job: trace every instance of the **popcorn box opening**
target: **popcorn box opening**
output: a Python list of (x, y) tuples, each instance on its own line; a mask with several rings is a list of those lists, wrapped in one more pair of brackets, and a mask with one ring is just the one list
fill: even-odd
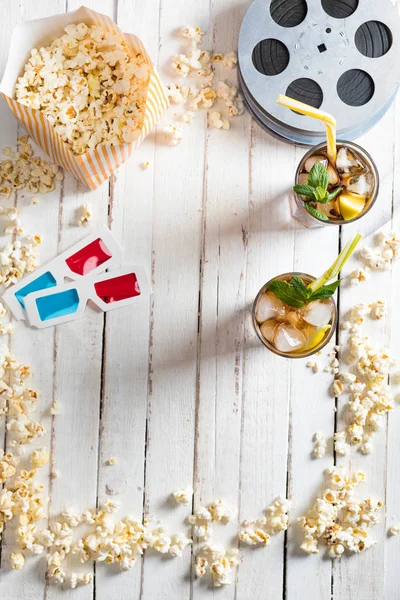
[[(52, 160), (90, 188), (95, 189), (111, 176), (141, 143), (164, 113), (169, 103), (162, 83), (141, 41), (135, 35), (123, 33), (110, 18), (84, 7), (72, 12), (23, 23), (15, 28), (12, 34), (8, 59), (3, 78), (0, 84), (0, 92), (14, 114), (21, 122), (30, 135)], [(64, 28), (70, 24), (77, 24), (82, 22), (89, 26), (94, 25), (101, 26), (113, 33), (121, 35), (132, 54), (141, 53), (150, 70), (150, 74), (146, 95), (144, 115), (138, 138), (133, 142), (115, 145), (106, 144), (79, 155), (73, 153), (67, 143), (62, 140), (42, 111), (25, 105), (15, 100), (15, 86), (22, 73), (32, 49), (48, 45), (56, 38), (64, 34)]]

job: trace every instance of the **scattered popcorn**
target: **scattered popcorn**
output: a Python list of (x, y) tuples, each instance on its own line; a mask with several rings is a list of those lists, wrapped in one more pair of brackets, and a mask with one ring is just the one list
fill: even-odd
[(21, 553), (10, 553), (9, 557), (9, 561), (12, 569), (17, 570), (21, 570), (23, 567), (25, 563), (25, 558), (23, 554)]
[(93, 211), (91, 205), (87, 204), (84, 204), (77, 212), (77, 225), (80, 226), (88, 226), (93, 216)]
[(55, 400), (53, 400), (51, 404), (50, 410), (50, 414), (54, 416), (57, 416), (61, 414), (61, 410), (59, 402)]
[(141, 52), (132, 54), (121, 34), (107, 30), (102, 26), (79, 23), (65, 26), (65, 34), (55, 39), (49, 46), (31, 50), (31, 55), (16, 85), (16, 99), (21, 103), (32, 108), (41, 110), (62, 140), (67, 143), (74, 154), (80, 155), (101, 145), (108, 144), (116, 145), (135, 141), (139, 138), (144, 117), (148, 84), (151, 71)]
[(93, 574), (91, 573), (78, 573), (72, 572), (70, 578), (70, 587), (71, 589), (75, 589), (78, 585), (90, 585), (93, 581)]
[(205, 34), (205, 32), (201, 30), (201, 28), (197, 26), (196, 27), (186, 26), (181, 29), (181, 32), (183, 36), (189, 39), (197, 46), (197, 45), (202, 43), (202, 39)]
[(106, 464), (109, 466), (112, 466), (116, 464), (117, 462), (116, 458), (113, 457), (109, 459)]
[(205, 507), (201, 507), (196, 510), (193, 515), (189, 516), (188, 519), (189, 523), (194, 526), (194, 535), (201, 540), (208, 540), (212, 535), (212, 523), (219, 522), (226, 524), (233, 520), (234, 513), (224, 502), (223, 500), (218, 500), (217, 502), (211, 503)]
[[(5, 148), (1, 151), (8, 158), (5, 160), (0, 160), (0, 196), (8, 198), (16, 191), (26, 189), (34, 194), (41, 193), (47, 193), (53, 191), (56, 185), (56, 176), (63, 177), (60, 167), (38, 156), (34, 155), (32, 146), (28, 142), (28, 137), (18, 139), (18, 152), (12, 152), (10, 148)], [(7, 216), (10, 221), (14, 223), (14, 228), (18, 220), (18, 209), (14, 207), (8, 208), (0, 206), (0, 214)], [(38, 197), (33, 195), (32, 201)]]
[(221, 64), (225, 67), (232, 69), (236, 68), (237, 64), (237, 52), (233, 51), (225, 55), (219, 54), (214, 54), (211, 58), (211, 62)]
[(391, 527), (389, 531), (389, 532), (391, 536), (395, 536), (399, 534), (400, 532), (400, 523), (397, 523)]
[(167, 141), (168, 145), (174, 146), (177, 145), (182, 142), (183, 137), (182, 136), (182, 131), (181, 127), (179, 123), (173, 124), (171, 123), (164, 127), (164, 133), (167, 134)]
[(243, 522), (238, 535), (240, 541), (250, 546), (269, 545), (271, 536), (277, 535), (280, 531), (286, 531), (288, 526), (289, 520), (288, 513), (290, 508), (291, 502), (281, 495), (266, 509), (264, 516), (256, 520), (247, 520)]
[(342, 456), (349, 454), (350, 450), (350, 446), (347, 442), (347, 437), (346, 432), (342, 431), (334, 433), (334, 448), (336, 453)]
[(340, 380), (336, 379), (337, 380), (334, 380), (332, 387), (333, 393), (335, 397), (339, 397), (342, 393), (344, 388), (342, 383)]
[(194, 116), (195, 113), (192, 111), (187, 111), (181, 116), (182, 122), (189, 124), (193, 122)]
[(228, 130), (230, 126), (229, 120), (227, 118), (221, 117), (221, 113), (218, 111), (212, 111), (209, 115), (209, 121), (213, 128), (220, 129)]
[(306, 365), (306, 367), (312, 369), (312, 370), (315, 375), (319, 370), (319, 366), (317, 362), (315, 361), (308, 361)]
[(42, 449), (38, 450), (34, 450), (32, 453), (31, 457), (31, 461), (33, 468), (39, 468), (44, 466), (48, 464), (49, 460), (49, 454), (45, 449)]
[(350, 275), (350, 281), (351, 285), (358, 285), (368, 279), (368, 275), (370, 270), (369, 267), (367, 267), (363, 269), (362, 268), (354, 270)]
[(352, 553), (360, 553), (371, 547), (375, 542), (369, 538), (369, 529), (378, 522), (378, 513), (382, 506), (382, 502), (369, 499), (361, 500), (354, 497), (354, 489), (366, 478), (363, 472), (357, 472), (351, 477), (346, 477), (343, 467), (335, 467), (326, 471), (327, 479), (324, 490), (306, 516), (302, 516), (298, 520), (303, 530), (304, 539), (301, 547), (306, 553), (319, 554), (319, 543), (324, 542), (328, 549), (328, 553), (331, 558), (341, 557), (345, 551)]
[(142, 171), (143, 170), (147, 170), (150, 166), (150, 161), (146, 161), (141, 164)]
[(176, 502), (182, 504), (187, 505), (192, 501), (193, 493), (193, 489), (191, 486), (187, 486), (186, 488), (179, 490), (176, 491), (172, 494)]
[(381, 270), (390, 269), (392, 261), (398, 258), (400, 254), (400, 239), (397, 233), (379, 233), (376, 237), (376, 249), (374, 249), (367, 247), (362, 248), (359, 253), (360, 257), (370, 269)]
[(384, 301), (380, 300), (376, 301), (378, 302), (372, 304), (371, 309), (371, 314), (374, 318), (379, 320), (383, 318), (386, 314), (386, 305)]
[(314, 446), (313, 449), (313, 457), (316, 458), (321, 458), (325, 456), (326, 450), (327, 445), (325, 437), (320, 433), (316, 432), (313, 437)]
[(238, 550), (234, 548), (226, 550), (218, 546), (206, 544), (201, 547), (196, 556), (195, 569), (196, 576), (199, 577), (209, 574), (214, 587), (220, 587), (232, 584), (232, 579), (234, 568), (240, 563)]
[(38, 246), (41, 242), (40, 236), (27, 236), (24, 242), (19, 240), (7, 243), (0, 252), (0, 285), (7, 287), (14, 284), (26, 274), (35, 270), (38, 265)]

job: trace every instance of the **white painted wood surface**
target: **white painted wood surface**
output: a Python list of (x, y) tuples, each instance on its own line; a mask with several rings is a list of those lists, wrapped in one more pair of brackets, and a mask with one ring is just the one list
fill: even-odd
[[(286, 361), (269, 353), (255, 340), (248, 312), (258, 288), (273, 275), (294, 269), (317, 274), (330, 262), (355, 228), (346, 228), (340, 237), (336, 229), (303, 230), (290, 220), (283, 196), (292, 183), (294, 169), (304, 150), (280, 143), (263, 132), (247, 115), (233, 121), (229, 133), (206, 129), (206, 114), (200, 112), (178, 148), (165, 147), (161, 135), (153, 133), (114, 178), (95, 192), (89, 192), (68, 175), (60, 189), (42, 198), (39, 206), (29, 206), (18, 198), (26, 231), (43, 233), (42, 261), (48, 260), (87, 233), (73, 225), (75, 209), (89, 201), (94, 207), (93, 225), (108, 224), (123, 247), (126, 260), (146, 265), (155, 291), (149, 303), (103, 315), (88, 309), (83, 321), (37, 332), (19, 324), (9, 344), (19, 359), (31, 363), (47, 433), (44, 443), (51, 447), (51, 465), (42, 471), (43, 483), (49, 487), (51, 515), (67, 505), (82, 511), (111, 496), (121, 501), (121, 514), (153, 515), (174, 530), (185, 531), (183, 521), (192, 508), (175, 507), (168, 502), (170, 492), (193, 482), (195, 507), (221, 497), (238, 511), (237, 522), (216, 532), (222, 542), (231, 543), (239, 521), (259, 515), (276, 495), (287, 492), (293, 501), (292, 521), (310, 506), (321, 483), (323, 469), (333, 464), (332, 444), (323, 460), (311, 460), (312, 436), (317, 429), (331, 439), (335, 428), (334, 400), (329, 393), (330, 374), (313, 375), (303, 361)], [(273, 539), (269, 549), (240, 549), (243, 557), (235, 584), (222, 590), (213, 590), (191, 576), (191, 550), (172, 562), (150, 554), (130, 572), (120, 574), (104, 565), (96, 566), (93, 586), (65, 592), (44, 581), (44, 559), (31, 559), (22, 572), (10, 572), (6, 557), (13, 548), (11, 529), (4, 535), (0, 576), (0, 600), (28, 600), (69, 598), (107, 600), (261, 599), (316, 600), (392, 600), (400, 597), (398, 562), (400, 539), (387, 539), (387, 530), (400, 515), (399, 408), (376, 439), (374, 453), (368, 458), (355, 453), (344, 463), (367, 471), (365, 491), (385, 500), (387, 515), (373, 531), (379, 543), (364, 555), (343, 559), (335, 564), (321, 556), (308, 557), (299, 551), (297, 526)], [(167, 83), (170, 77), (168, 58), (180, 49), (173, 31), (186, 24), (198, 25), (209, 32), (203, 46), (223, 52), (235, 48), (240, 24), (249, 2), (238, 0), (87, 0), (86, 4), (115, 18), (122, 29), (139, 35)], [(383, 182), (379, 202), (370, 219), (388, 219), (399, 191), (400, 108), (398, 102), (361, 142), (376, 158)], [(376, 275), (360, 289), (345, 287), (340, 291), (341, 315), (357, 301), (385, 299), (390, 307), (390, 318), (373, 328), (373, 336), (399, 356), (399, 264), (392, 272)], [(18, 22), (78, 8), (78, 0), (1, 0), (0, 65), (4, 68), (10, 32)], [(14, 145), (19, 127), (6, 106), (0, 103), (1, 145)], [(47, 410), (53, 397), (61, 404), (62, 415), (51, 419)], [(50, 470), (59, 469), (61, 476), (49, 483)], [(149, 159), (151, 167), (143, 172), (138, 165)], [(114, 467), (105, 465), (110, 457), (118, 459)], [(0, 435), (4, 437), (4, 423), (0, 421)], [(362, 220), (358, 231), (369, 226)]]

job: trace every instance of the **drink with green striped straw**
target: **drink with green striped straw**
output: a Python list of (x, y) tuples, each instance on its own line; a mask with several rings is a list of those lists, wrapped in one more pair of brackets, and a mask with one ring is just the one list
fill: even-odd
[(336, 278), (360, 241), (362, 235), (358, 234), (349, 241), (335, 261), (323, 275), (317, 278), (307, 274), (294, 272), (276, 276), (263, 286), (257, 295), (253, 305), (252, 317), (256, 333), (262, 343), (270, 350), (278, 355), (289, 358), (305, 358), (319, 351), (329, 342), (335, 331), (338, 317), (337, 310), (333, 297), (341, 282)]

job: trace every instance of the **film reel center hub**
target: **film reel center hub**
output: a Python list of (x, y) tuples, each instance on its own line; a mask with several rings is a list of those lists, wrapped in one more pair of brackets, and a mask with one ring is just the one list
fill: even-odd
[(400, 83), (400, 19), (396, 8), (389, 0), (313, 0), (254, 0), (246, 14), (241, 27), (238, 46), (239, 82), (248, 109), (257, 122), (268, 132), (287, 141), (313, 146), (325, 140), (324, 124), (276, 105), (276, 98), (282, 93), (330, 113), (336, 117), (338, 125), (338, 138), (352, 140), (361, 136), (380, 120), (394, 100)]

